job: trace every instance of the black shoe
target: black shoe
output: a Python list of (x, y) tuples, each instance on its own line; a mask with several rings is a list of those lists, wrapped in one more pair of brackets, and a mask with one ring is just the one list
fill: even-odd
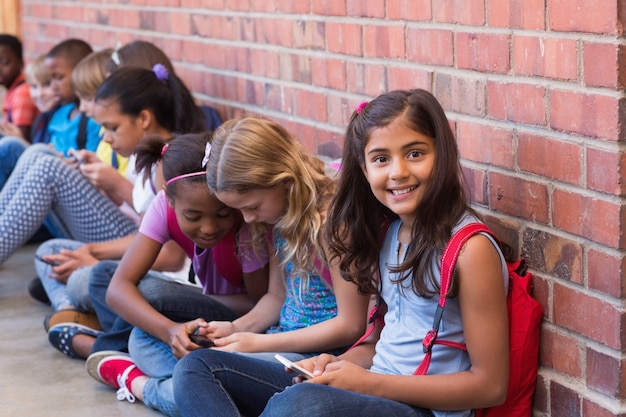
[(36, 300), (42, 303), (50, 305), (50, 301), (41, 281), (37, 276), (29, 283), (28, 287), (28, 291), (31, 296)]

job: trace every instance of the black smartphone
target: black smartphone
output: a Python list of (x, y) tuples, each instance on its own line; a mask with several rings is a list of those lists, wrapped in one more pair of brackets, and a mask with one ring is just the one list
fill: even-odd
[(52, 266), (56, 266), (60, 265), (60, 262), (56, 260), (47, 260), (45, 259), (41, 256), (37, 254), (35, 254), (35, 258), (40, 261)]
[(190, 340), (196, 344), (204, 348), (207, 348), (215, 346), (213, 342), (213, 341), (210, 340), (204, 337), (199, 335), (195, 332), (191, 334), (189, 334), (189, 336)]

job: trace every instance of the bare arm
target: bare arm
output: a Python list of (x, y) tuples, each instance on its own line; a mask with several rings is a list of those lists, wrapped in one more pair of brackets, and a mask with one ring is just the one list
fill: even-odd
[(328, 363), (323, 374), (312, 381), (354, 391), (382, 397), (430, 409), (469, 409), (486, 407), (500, 404), (506, 396), (508, 377), (508, 327), (506, 303), (500, 259), (491, 242), (486, 237), (478, 235), (470, 239), (459, 257), (457, 265), (459, 273), (459, 299), (467, 347), (472, 366), (468, 371), (442, 375), (412, 376), (402, 376), (373, 373), (351, 363), (343, 361)]

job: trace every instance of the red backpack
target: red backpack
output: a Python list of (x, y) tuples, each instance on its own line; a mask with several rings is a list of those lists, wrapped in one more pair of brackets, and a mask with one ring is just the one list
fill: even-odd
[[(526, 271), (525, 261), (521, 259), (516, 262), (508, 264), (509, 274), (509, 288), (507, 296), (507, 303), (509, 327), (509, 358), (510, 370), (507, 396), (505, 402), (501, 405), (484, 409), (475, 410), (475, 417), (529, 417), (532, 413), (532, 401), (537, 379), (540, 330), (542, 311), (540, 304), (530, 295), (532, 284), (532, 275)], [(463, 227), (451, 238), (444, 251), (441, 264), (441, 282), (440, 299), (432, 328), (423, 339), (423, 345), (426, 356), (414, 374), (423, 376), (428, 371), (433, 347), (438, 344), (456, 347), (465, 350), (465, 345), (437, 339), (437, 335), (446, 302), (445, 295), (449, 289), (452, 275), (460, 250), (468, 239), (478, 233), (487, 233), (497, 241), (497, 238), (485, 224), (473, 223)]]

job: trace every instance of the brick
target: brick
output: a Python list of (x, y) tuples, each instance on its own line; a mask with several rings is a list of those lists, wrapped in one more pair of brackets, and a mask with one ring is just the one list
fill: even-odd
[(191, 16), (186, 12), (169, 12), (170, 22), (170, 26), (173, 33), (186, 36), (191, 35)]
[(618, 75), (620, 71), (618, 56), (619, 51), (618, 46), (612, 43), (608, 44), (585, 42), (583, 45), (583, 63), (584, 81), (587, 86), (597, 87), (618, 88)]
[(576, 338), (554, 329), (544, 327), (541, 332), (540, 357), (540, 362), (542, 366), (551, 368), (566, 375), (576, 378), (581, 378), (583, 375), (583, 344)]
[(487, 92), (488, 114), (498, 119), (523, 123), (541, 126), (545, 126), (547, 122), (545, 104), (545, 95), (546, 91), (544, 87), (526, 84), (504, 83), (489, 82), (487, 86)]
[(346, 64), (344, 59), (333, 59), (322, 57), (311, 57), (311, 68), (313, 85), (342, 91), (346, 89), (347, 83)]
[(513, 132), (508, 129), (497, 128), (492, 126), (470, 122), (460, 121), (457, 126), (457, 139), (460, 153), (463, 158), (474, 161), (512, 169), (514, 165), (514, 153)]
[(583, 94), (579, 92), (558, 90), (550, 90), (549, 95), (549, 102), (551, 118), (550, 123), (551, 128), (560, 131), (579, 134), (598, 138), (609, 141), (617, 141), (620, 133), (619, 124), (619, 109), (623, 105), (617, 97), (592, 94)]
[(532, 286), (532, 297), (539, 302), (542, 308), (543, 314), (543, 319), (548, 322), (552, 323), (553, 319), (552, 296), (551, 291), (552, 283), (547, 281), (549, 280), (537, 275), (533, 275)]
[(344, 143), (343, 136), (332, 132), (323, 131), (319, 134), (317, 150), (316, 153), (322, 155), (335, 159), (342, 157), (342, 151)]
[(285, 98), (282, 87), (278, 86), (278, 85), (266, 83), (264, 86), (264, 98), (265, 96), (264, 104), (268, 109), (275, 110), (279, 110), (284, 107), (283, 102)]
[(560, 384), (553, 380), (550, 383), (550, 406), (549, 415), (552, 417), (566, 417), (581, 416), (581, 400), (578, 394), (573, 390)]
[(624, 378), (624, 362), (618, 358), (613, 357), (607, 354), (599, 352), (591, 348), (586, 348), (586, 382), (588, 387), (608, 396), (614, 398), (623, 398), (624, 396), (622, 385)]
[(487, 0), (486, 8), (487, 6), (488, 26), (511, 28), (516, 29), (541, 30), (545, 30), (545, 0)]
[(327, 0), (316, 0), (311, 2), (312, 9), (312, 13), (317, 15), (330, 16), (347, 16), (347, 4), (345, 1)]
[(626, 285), (626, 258), (623, 256), (614, 256), (610, 254), (602, 252), (595, 248), (589, 248), (587, 251), (587, 279), (589, 288), (606, 294), (616, 298), (623, 298)]
[(242, 11), (250, 11), (251, 9), (251, 0), (229, 0), (228, 3), (228, 8), (229, 10)]
[(622, 244), (620, 234), (615, 233), (616, 227), (621, 224), (623, 215), (619, 204), (601, 200), (573, 192), (555, 189), (553, 195), (553, 202), (552, 213), (554, 226), (560, 229), (615, 248), (620, 248)]
[(397, 67), (393, 66), (388, 66), (387, 70), (388, 76), (387, 84), (390, 91), (398, 89), (409, 89), (420, 88), (431, 91), (432, 86), (432, 72), (414, 68)]
[(449, 30), (433, 29), (409, 28), (407, 31), (407, 56), (410, 61), (420, 64), (426, 64), (448, 66), (452, 66), (454, 62), (453, 32)]
[(367, 57), (393, 59), (404, 59), (406, 54), (405, 39), (405, 30), (404, 26), (377, 26), (371, 25), (364, 28), (364, 56)]
[(481, 79), (461, 77), (438, 73), (435, 80), (433, 93), (441, 104), (444, 109), (472, 116), (485, 116), (487, 111), (486, 86), (485, 80)]
[(468, 186), (468, 194), (471, 202), (477, 204), (484, 206), (488, 206), (488, 189), (486, 177), (486, 173), (483, 171), (470, 168), (463, 166), (462, 171)]
[(513, 42), (514, 70), (516, 74), (520, 74), (532, 76), (539, 76), (556, 79), (572, 81), (578, 79), (578, 62), (577, 41), (569, 39), (553, 38), (529, 36), (513, 36)]
[(363, 27), (360, 25), (344, 23), (339, 24), (337, 23), (328, 22), (326, 25), (326, 41), (328, 52), (356, 56), (362, 56), (363, 52), (362, 43), (362, 33)]
[(432, 9), (430, 0), (387, 0), (387, 18), (393, 20), (425, 21), (428, 21), (432, 19)]
[(190, 34), (193, 36), (198, 36), (206, 38), (214, 38), (213, 33), (215, 28), (212, 24), (213, 17), (205, 15), (197, 14), (192, 14), (190, 17)]
[(510, 63), (509, 54), (511, 37), (508, 35), (478, 33), (456, 32), (456, 58), (458, 67), (464, 69), (469, 69), (484, 72), (507, 74), (510, 70)]
[(604, 192), (615, 195), (620, 195), (622, 186), (621, 177), (622, 172), (621, 168), (624, 158), (624, 154), (618, 152), (618, 150), (612, 151), (608, 151), (587, 147), (586, 156), (586, 162), (587, 184), (588, 188)]
[(307, 14), (311, 12), (311, 0), (279, 0), (279, 9), (285, 13), (298, 14)]
[(523, 234), (522, 255), (531, 267), (550, 274), (556, 277), (578, 284), (582, 284), (583, 280), (583, 248), (579, 243), (542, 231), (530, 228), (527, 228)]
[(258, 27), (262, 32), (258, 38), (260, 42), (268, 44), (291, 47), (293, 41), (291, 36), (286, 36), (286, 34), (291, 34), (292, 25), (292, 21), (279, 18), (270, 19), (266, 18), (260, 20)]
[(346, 7), (347, 15), (353, 17), (381, 18), (385, 18), (385, 2), (381, 1), (374, 1), (352, 0), (346, 0)]
[(517, 159), (519, 168), (524, 171), (540, 175), (540, 176), (577, 185), (581, 183), (582, 157), (582, 150), (579, 144), (567, 142), (541, 136), (520, 132), (518, 136)]
[(546, 186), (542, 184), (533, 182), (503, 174), (492, 172), (489, 175), (489, 194), (490, 208), (499, 211), (510, 214), (514, 216), (542, 223), (547, 224), (549, 220), (549, 215), (548, 192)]
[(281, 53), (279, 56), (280, 79), (288, 81), (298, 81), (303, 83), (310, 84), (311, 80), (311, 67), (309, 58), (305, 56), (292, 55), (287, 53)]
[(353, 100), (351, 100), (343, 95), (335, 94), (328, 94), (327, 100), (328, 106), (328, 121), (331, 125), (339, 127), (343, 129), (348, 125), (352, 113), (356, 107)]
[(200, 52), (203, 51), (203, 43), (195, 41), (191, 41), (187, 41), (182, 43), (182, 58), (184, 62), (199, 64), (202, 63), (204, 58)]
[[(622, 345), (621, 324), (623, 320), (623, 315), (616, 306), (604, 300), (564, 286), (555, 281), (553, 291), (554, 323), (563, 327), (614, 349), (621, 349)], [(590, 320), (591, 317), (601, 317), (603, 320)]]
[(620, 30), (617, 19), (618, 13), (617, 6), (618, 2), (606, 2), (600, 7), (595, 3), (584, 0), (546, 0), (549, 19), (549, 28), (554, 31), (569, 32), (582, 32), (606, 34), (617, 34)]
[(351, 62), (348, 62), (347, 69), (347, 90), (352, 93), (366, 95), (370, 97), (378, 96), (382, 92), (387, 91), (386, 81), (387, 79), (385, 66), (381, 65), (368, 65)]
[[(277, 52), (272, 50), (251, 49), (250, 52), (251, 67), (254, 69), (254, 73), (263, 76), (274, 79), (279, 78), (280, 73), (279, 56)], [(222, 68), (225, 66), (217, 66)]]
[[(618, 53), (619, 65), (619, 69), (626, 68), (626, 47), (623, 45), (618, 45)], [(626, 85), (626, 71), (621, 71), (621, 69), (618, 73), (618, 87), (623, 89)]]
[(299, 20), (293, 22), (291, 31), (293, 38), (293, 47), (301, 49), (316, 50), (321, 50), (325, 49), (325, 26), (324, 22)]
[(327, 105), (326, 100), (326, 95), (323, 93), (315, 92), (308, 90), (297, 90), (294, 99), (295, 115), (308, 119), (322, 121), (326, 121), (328, 117)]
[(205, 9), (216, 10), (222, 10), (226, 8), (226, 6), (227, 0), (202, 0), (202, 5), (201, 7)]
[(449, 23), (456, 23), (477, 26), (482, 26), (485, 22), (485, 11), (484, 0), (452, 0), (450, 1), (435, 1), (432, 6), (433, 12), (433, 17), (436, 22)]

